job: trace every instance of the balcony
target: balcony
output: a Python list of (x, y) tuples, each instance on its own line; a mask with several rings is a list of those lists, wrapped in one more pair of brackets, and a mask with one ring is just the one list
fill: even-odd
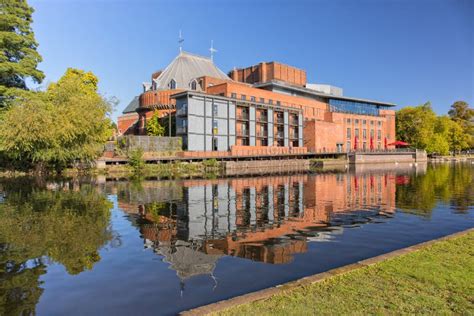
[(267, 115), (257, 115), (256, 121), (257, 120), (259, 122), (268, 122), (268, 118)]
[(257, 130), (257, 137), (267, 137), (268, 135), (268, 131), (266, 130), (262, 130), (264, 131), (260, 130)]
[(291, 139), (298, 139), (299, 137), (299, 133), (293, 133), (295, 132), (291, 133), (291, 131), (289, 137)]
[(248, 121), (249, 119), (249, 114), (247, 113), (238, 113), (236, 118), (238, 119), (236, 120), (241, 120)]
[(187, 132), (187, 127), (177, 127), (176, 130), (176, 134), (186, 134)]
[(278, 124), (284, 124), (284, 118), (282, 117), (277, 116), (275, 120), (275, 123)]
[(236, 133), (238, 137), (248, 137), (249, 135), (249, 131), (247, 130), (239, 130), (241, 131), (237, 131), (237, 133)]
[(179, 116), (186, 116), (187, 114), (187, 107), (182, 107), (176, 111), (176, 115)]

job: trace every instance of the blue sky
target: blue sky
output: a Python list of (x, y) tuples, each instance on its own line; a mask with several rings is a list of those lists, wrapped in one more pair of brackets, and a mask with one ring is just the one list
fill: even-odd
[(29, 4), (35, 8), (33, 28), (44, 60), (39, 66), (46, 74), (45, 84), (58, 79), (69, 66), (92, 71), (100, 78), (100, 91), (107, 96), (115, 96), (120, 100), (113, 117), (117, 116), (134, 96), (142, 92), (141, 82), (150, 81), (151, 73), (166, 66), (178, 53), (178, 31), (182, 30), (185, 41), (183, 45), (184, 50), (208, 56), (211, 38), (217, 51), (215, 62), (225, 73), (234, 67), (244, 67), (263, 61), (277, 61), (306, 69), (309, 82), (325, 83), (342, 87), (346, 96), (365, 98), (396, 103), (400, 107), (431, 101), (436, 112), (444, 115), (455, 100), (464, 100), (473, 105), (474, 81), (474, 0), (393, 0), (259, 1), (224, 1), (210, 0), (188, 1), (94, 0), (30, 0)]

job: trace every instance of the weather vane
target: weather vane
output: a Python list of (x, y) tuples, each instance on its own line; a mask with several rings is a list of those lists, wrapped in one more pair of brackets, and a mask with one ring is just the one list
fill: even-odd
[(209, 50), (211, 54), (211, 58), (212, 62), (213, 60), (214, 53), (218, 52), (216, 51), (218, 50), (214, 49), (213, 44), (213, 40), (211, 40), (211, 46)]
[(179, 45), (179, 50), (181, 54), (182, 51), (182, 43), (184, 42), (184, 38), (182, 37), (182, 33), (180, 29), (179, 33), (179, 37), (178, 41)]

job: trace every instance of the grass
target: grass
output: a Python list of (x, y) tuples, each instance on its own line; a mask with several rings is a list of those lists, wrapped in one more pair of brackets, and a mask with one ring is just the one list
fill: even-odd
[(293, 289), (265, 300), (238, 306), (220, 313), (218, 315), (327, 315), (404, 314), (449, 314), (474, 315), (474, 231), (466, 235), (439, 242), (415, 252), (388, 260), (374, 265), (356, 270), (310, 285)]

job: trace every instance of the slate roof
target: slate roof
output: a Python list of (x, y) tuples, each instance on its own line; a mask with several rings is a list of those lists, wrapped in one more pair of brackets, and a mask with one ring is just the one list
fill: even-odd
[(134, 113), (136, 112), (136, 110), (139, 106), (139, 97), (137, 96), (135, 96), (122, 112), (123, 114)]
[(192, 54), (184, 51), (178, 55), (155, 80), (157, 90), (165, 90), (169, 89), (169, 83), (173, 78), (176, 82), (176, 89), (189, 89), (191, 81), (199, 77), (206, 76), (222, 79), (231, 80), (228, 76), (216, 66), (210, 58)]

